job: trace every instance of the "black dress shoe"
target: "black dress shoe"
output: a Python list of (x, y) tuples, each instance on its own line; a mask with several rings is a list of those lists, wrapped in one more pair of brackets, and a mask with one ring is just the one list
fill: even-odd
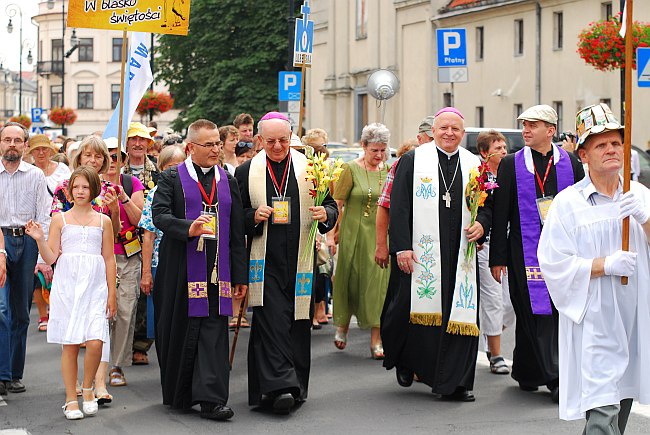
[(531, 392), (537, 391), (539, 387), (535, 386), (530, 386), (520, 383), (519, 384), (519, 388), (524, 391)]
[(397, 366), (396, 369), (396, 377), (399, 385), (403, 387), (410, 387), (414, 379), (414, 375), (413, 371), (405, 367)]
[(281, 414), (285, 415), (289, 413), (295, 404), (295, 400), (291, 393), (284, 393), (279, 395), (274, 399), (273, 404), (273, 412), (277, 414)]
[(467, 402), (475, 402), (475, 397), (471, 391), (464, 388), (458, 388), (454, 393), (447, 395), (441, 395), (442, 400), (450, 401)]
[(226, 405), (222, 405), (208, 402), (201, 402), (201, 408), (200, 417), (202, 418), (222, 421), (227, 420), (233, 417), (234, 413), (231, 408)]

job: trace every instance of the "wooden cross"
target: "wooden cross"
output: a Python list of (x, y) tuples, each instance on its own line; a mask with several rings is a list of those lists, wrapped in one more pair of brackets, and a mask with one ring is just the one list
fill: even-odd
[(442, 198), (445, 202), (445, 204), (446, 208), (450, 208), (451, 204), (451, 196), (448, 190), (442, 197)]

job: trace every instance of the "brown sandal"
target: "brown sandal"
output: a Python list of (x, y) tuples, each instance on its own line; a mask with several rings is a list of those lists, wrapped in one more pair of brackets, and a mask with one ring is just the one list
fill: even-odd
[(132, 364), (135, 365), (148, 365), (149, 363), (148, 357), (147, 354), (141, 351), (134, 351), (133, 353), (132, 360)]
[(110, 385), (114, 387), (122, 386), (126, 386), (127, 384), (125, 377), (120, 367), (113, 367), (110, 371), (109, 375), (110, 379)]

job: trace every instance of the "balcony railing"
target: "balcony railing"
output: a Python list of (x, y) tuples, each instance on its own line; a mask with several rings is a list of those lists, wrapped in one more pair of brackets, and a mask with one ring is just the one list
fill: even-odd
[(37, 64), (37, 72), (39, 75), (46, 76), (52, 74), (61, 76), (63, 69), (63, 61), (60, 60), (56, 61), (39, 61)]

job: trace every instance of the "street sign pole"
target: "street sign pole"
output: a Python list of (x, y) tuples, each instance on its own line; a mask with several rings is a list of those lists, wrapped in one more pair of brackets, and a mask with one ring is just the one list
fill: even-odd
[(293, 66), (301, 68), (300, 105), (297, 136), (301, 137), (304, 112), (304, 100), (306, 68), (311, 67), (313, 50), (313, 38), (314, 22), (308, 19), (310, 11), (309, 0), (305, 0), (301, 8), (302, 18), (296, 19), (294, 43), (294, 53)]

